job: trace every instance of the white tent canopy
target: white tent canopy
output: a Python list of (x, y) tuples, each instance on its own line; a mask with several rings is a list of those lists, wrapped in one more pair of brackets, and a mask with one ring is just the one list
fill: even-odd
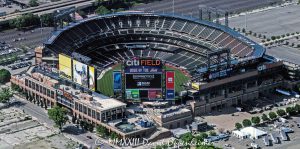
[(238, 130), (236, 130), (231, 133), (238, 138), (242, 139), (247, 138), (247, 135), (249, 134), (246, 134)]
[(255, 139), (257, 139), (262, 136), (267, 134), (267, 132), (265, 132), (256, 128), (252, 127), (246, 127), (240, 130), (233, 131), (233, 135), (239, 138), (243, 138), (242, 139), (249, 137)]

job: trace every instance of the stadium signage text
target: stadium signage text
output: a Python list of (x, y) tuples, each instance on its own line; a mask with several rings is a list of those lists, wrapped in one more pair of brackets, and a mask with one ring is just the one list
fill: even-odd
[(161, 66), (161, 62), (160, 60), (144, 59), (136, 59), (132, 60), (129, 60), (125, 62), (126, 66)]

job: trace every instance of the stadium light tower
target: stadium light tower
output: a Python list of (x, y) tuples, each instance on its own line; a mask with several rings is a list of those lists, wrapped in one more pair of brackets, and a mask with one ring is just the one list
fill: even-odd
[(175, 0), (173, 0), (172, 7), (172, 11), (174, 16), (175, 11), (174, 7), (175, 3)]

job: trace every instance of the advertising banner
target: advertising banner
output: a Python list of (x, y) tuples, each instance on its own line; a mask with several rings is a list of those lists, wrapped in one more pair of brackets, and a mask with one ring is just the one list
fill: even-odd
[(63, 78), (71, 80), (72, 78), (72, 69), (71, 60), (72, 62), (71, 58), (68, 57), (61, 54), (59, 54), (59, 76)]
[(88, 80), (87, 65), (82, 63), (75, 60), (73, 60), (73, 81), (76, 83), (85, 87), (88, 87)]
[(95, 91), (96, 86), (95, 75), (95, 68), (91, 66), (89, 66), (89, 89), (93, 91)]
[(135, 89), (131, 90), (126, 90), (126, 99), (131, 99), (135, 100), (140, 98), (139, 91), (138, 89)]
[(167, 100), (174, 99), (175, 99), (175, 90), (166, 90), (166, 98)]
[(174, 80), (175, 73), (172, 71), (167, 71), (166, 74), (166, 88), (169, 89), (170, 89), (174, 90), (175, 82), (175, 78)]
[(167, 71), (166, 74), (166, 100), (171, 100), (175, 99), (175, 72), (173, 71)]
[(119, 71), (114, 71), (113, 74), (113, 89), (116, 90), (121, 90), (122, 89), (122, 85), (121, 72)]

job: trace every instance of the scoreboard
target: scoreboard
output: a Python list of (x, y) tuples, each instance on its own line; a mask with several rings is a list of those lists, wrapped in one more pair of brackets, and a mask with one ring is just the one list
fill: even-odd
[(128, 60), (124, 62), (125, 87), (125, 95), (127, 100), (138, 101), (142, 99), (150, 100), (154, 100), (161, 99), (162, 97), (162, 73), (163, 75), (162, 66), (163, 66), (161, 61), (160, 60), (148, 59), (134, 59), (132, 60)]

